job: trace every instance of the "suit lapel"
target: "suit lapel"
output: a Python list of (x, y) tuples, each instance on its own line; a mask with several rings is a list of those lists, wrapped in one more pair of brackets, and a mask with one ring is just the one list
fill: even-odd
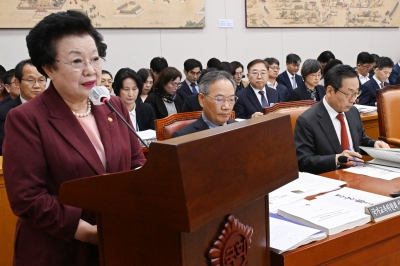
[(357, 132), (357, 127), (356, 123), (353, 122), (358, 120), (357, 119), (352, 112), (349, 111), (345, 113), (347, 121), (348, 126), (350, 131), (351, 139), (352, 137), (353, 146), (355, 151), (359, 152), (359, 140)]
[[(157, 95), (156, 100), (156, 102), (158, 109), (163, 117), (167, 117), (168, 116), (168, 112), (165, 105), (163, 100), (161, 96), (159, 95)], [(179, 97), (178, 95), (177, 97)]]
[(261, 112), (262, 112), (262, 107), (252, 87), (249, 85), (247, 88), (247, 95), (249, 99), (253, 104), (256, 108), (258, 110)]
[(302, 99), (310, 99), (310, 94), (308, 93), (305, 85), (303, 86), (302, 84), (298, 84), (298, 87), (300, 90), (301, 95)]
[(328, 112), (323, 104), (322, 100), (321, 102), (320, 102), (316, 105), (317, 107), (317, 113), (316, 113), (319, 118), (318, 122), (323, 130), (326, 137), (330, 143), (337, 154), (341, 153), (342, 149), (334, 127)]
[(289, 90), (291, 88), (292, 91), (293, 89), (292, 83), (287, 73), (287, 71), (284, 72), (284, 78), (286, 79), (286, 83), (290, 86)]
[[(80, 124), (69, 108), (55, 89), (52, 84), (51, 84), (47, 90), (43, 94), (43, 100), (49, 110), (50, 116), (49, 121), (59, 133), (87, 162), (97, 174), (104, 174), (105, 170), (97, 153), (90, 140)], [(99, 130), (100, 132), (100, 126), (98, 123)]]
[(209, 128), (209, 127), (200, 115), (199, 119), (198, 119), (194, 122), (193, 127), (199, 130), (199, 131), (204, 130), (210, 129)]

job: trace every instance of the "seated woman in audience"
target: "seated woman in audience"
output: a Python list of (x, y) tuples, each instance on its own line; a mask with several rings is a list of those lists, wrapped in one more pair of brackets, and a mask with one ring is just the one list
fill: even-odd
[(288, 101), (308, 100), (321, 101), (325, 95), (325, 88), (318, 84), (320, 80), (321, 76), (321, 72), (322, 66), (317, 60), (313, 59), (307, 59), (303, 64), (301, 71), (301, 75), (305, 83), (300, 83), (297, 88), (290, 93)]
[(156, 115), (156, 118), (159, 119), (164, 118), (170, 115), (182, 112), (183, 102), (179, 96), (177, 96), (176, 92), (179, 86), (182, 75), (180, 71), (173, 67), (168, 67), (163, 70), (160, 73), (154, 87), (154, 93), (151, 94), (146, 98), (145, 103), (151, 104)]
[(248, 82), (242, 80), (243, 76), (244, 77), (243, 73), (244, 69), (243, 65), (239, 62), (238, 61), (234, 61), (232, 62), (231, 63), (232, 69), (234, 74), (233, 78), (237, 85), (236, 89), (236, 93), (245, 88), (248, 86)]
[(129, 68), (121, 68), (117, 73), (113, 85), (113, 89), (116, 95), (120, 97), (125, 104), (129, 112), (132, 123), (136, 131), (141, 131), (149, 129), (155, 129), (154, 125), (155, 115), (153, 109), (151, 105), (137, 100), (139, 94), (141, 94), (143, 86), (143, 82), (137, 73), (133, 70)]
[(153, 74), (149, 69), (141, 68), (137, 73), (141, 79), (143, 83), (143, 87), (142, 92), (138, 98), (138, 101), (140, 101), (144, 102), (148, 96), (148, 94), (153, 92), (153, 83), (154, 79)]
[(106, 70), (102, 70), (101, 80), (100, 85), (103, 86), (104, 86), (109, 90), (110, 94), (112, 93), (112, 89), (113, 79), (112, 74), (108, 71)]
[[(7, 192), (13, 213), (18, 217), (16, 228), (13, 265), (28, 265), (37, 266), (48, 265), (57, 266), (66, 265), (95, 266), (100, 265), (96, 216), (94, 212), (61, 203), (59, 198), (60, 186), (64, 182), (96, 175), (126, 171), (142, 166), (145, 162), (143, 152), (136, 136), (130, 132), (124, 123), (104, 105), (93, 105), (89, 98), (89, 93), (101, 76), (102, 59), (106, 54), (106, 46), (102, 37), (92, 25), (89, 18), (81, 12), (69, 10), (48, 15), (31, 30), (26, 38), (29, 54), (34, 65), (41, 74), (51, 79), (48, 89), (33, 99), (13, 109), (8, 113), (5, 125), (6, 136), (3, 147), (3, 169)], [(129, 114), (120, 98), (111, 95), (110, 101), (122, 116), (129, 121)]]

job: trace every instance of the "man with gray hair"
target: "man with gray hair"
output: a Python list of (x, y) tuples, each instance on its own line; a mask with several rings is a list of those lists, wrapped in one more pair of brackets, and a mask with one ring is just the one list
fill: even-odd
[(201, 80), (199, 87), (200, 92), (198, 96), (199, 103), (203, 108), (203, 113), (196, 121), (173, 133), (172, 138), (177, 137), (221, 126), (235, 122), (235, 121), (229, 119), (234, 106), (238, 98), (235, 94), (235, 90), (236, 84), (229, 74), (224, 71), (212, 71), (214, 72), (207, 73)]

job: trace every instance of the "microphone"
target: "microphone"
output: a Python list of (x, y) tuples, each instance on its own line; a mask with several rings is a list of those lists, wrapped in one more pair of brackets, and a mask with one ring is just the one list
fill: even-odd
[(129, 130), (135, 134), (135, 135), (147, 149), (149, 147), (145, 142), (137, 133), (132, 127), (122, 116), (111, 104), (109, 101), (110, 97), (110, 94), (108, 90), (105, 86), (96, 86), (91, 89), (89, 94), (89, 98), (92, 102), (95, 105), (99, 105), (106, 104), (111, 111), (117, 114), (117, 115), (129, 129)]
[(350, 158), (349, 158), (345, 156), (339, 156), (338, 158), (338, 162), (341, 163), (346, 163), (350, 161)]

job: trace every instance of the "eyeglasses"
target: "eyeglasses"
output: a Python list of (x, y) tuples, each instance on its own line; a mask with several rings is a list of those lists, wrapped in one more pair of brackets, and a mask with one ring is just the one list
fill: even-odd
[(322, 75), (320, 74), (309, 74), (309, 76), (315, 79), (320, 79)]
[(178, 87), (178, 89), (181, 85), (181, 83), (171, 82), (169, 84), (174, 87)]
[(371, 69), (374, 67), (371, 65), (360, 65), (363, 67), (367, 69)]
[(43, 86), (46, 85), (47, 81), (47, 79), (46, 78), (34, 79), (24, 79), (22, 78), (20, 79), (24, 81), (31, 86), (32, 86), (36, 84), (36, 81), (39, 85)]
[(101, 82), (101, 84), (105, 84), (107, 82), (109, 84), (113, 83), (113, 80), (111, 79), (102, 79)]
[(243, 72), (235, 72), (235, 76), (240, 76), (240, 78), (243, 74)]
[(265, 72), (252, 72), (251, 75), (257, 77), (260, 75), (262, 76), (266, 76), (268, 74)]
[(203, 95), (210, 98), (214, 100), (217, 105), (222, 105), (223, 103), (228, 102), (229, 105), (234, 105), (238, 99), (238, 97), (236, 96), (232, 96), (228, 97), (220, 96), (215, 97), (207, 95)]
[(337, 90), (346, 96), (346, 98), (350, 100), (350, 99), (354, 98), (356, 99), (361, 95), (362, 91), (358, 91), (354, 93), (346, 93), (339, 90)]
[(279, 72), (280, 68), (281, 67), (269, 67), (270, 70), (278, 70)]
[(54, 61), (65, 64), (70, 65), (71, 65), (73, 69), (78, 70), (83, 70), (87, 64), (93, 65), (91, 66), (94, 67), (101, 67), (102, 65), (105, 61), (106, 60), (100, 57), (96, 57), (89, 61), (84, 61), (81, 59), (76, 59), (71, 62), (62, 62), (58, 60), (55, 59)]

